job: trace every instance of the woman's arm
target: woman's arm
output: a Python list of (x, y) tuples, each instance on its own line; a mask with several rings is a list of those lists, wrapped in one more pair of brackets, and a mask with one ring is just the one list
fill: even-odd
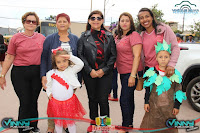
[(135, 80), (139, 64), (141, 55), (142, 45), (143, 44), (137, 44), (133, 46), (132, 49), (132, 50), (134, 57), (132, 68), (130, 77), (129, 78), (128, 86), (131, 87), (135, 85)]
[(48, 70), (47, 71), (48, 62), (48, 58), (50, 49), (48, 48), (50, 48), (49, 45), (51, 44), (50, 41), (49, 37), (47, 37), (44, 42), (43, 45), (43, 49), (41, 57), (40, 71), (40, 75), (41, 77), (46, 76), (46, 74)]
[(82, 38), (83, 34), (80, 39), (78, 41), (77, 46), (78, 44), (77, 48), (77, 52), (78, 56), (84, 63), (84, 70), (85, 70), (87, 74), (91, 74), (89, 73), (93, 70), (92, 69), (84, 55), (84, 45), (83, 38), (84, 40), (83, 36)]
[(172, 50), (171, 54), (170, 61), (168, 64), (168, 66), (174, 67), (175, 68), (177, 62), (180, 54), (180, 49), (178, 45), (178, 43), (176, 37), (174, 33), (171, 29), (171, 28), (167, 26), (167, 32), (169, 33), (167, 33), (169, 36), (170, 42), (168, 43), (171, 43), (171, 52)]
[(117, 53), (116, 52), (116, 45), (114, 39), (112, 35), (110, 35), (110, 43), (111, 47), (110, 56), (109, 60), (106, 62), (106, 66), (102, 68), (102, 69), (105, 74), (109, 72), (109, 70), (112, 70), (114, 66), (114, 64), (116, 60)]
[(50, 52), (49, 48), (50, 42), (49, 37), (47, 37), (44, 42), (43, 45), (43, 51), (41, 57), (40, 72), (40, 76), (42, 80), (42, 85), (45, 90), (46, 90), (47, 87), (46, 86), (47, 82), (46, 73), (48, 70), (47, 71), (48, 67), (47, 69), (48, 64), (48, 60), (49, 50)]
[(7, 54), (5, 58), (5, 59), (2, 70), (1, 75), (1, 76), (4, 75), (4, 76), (0, 78), (0, 85), (3, 90), (6, 85), (6, 81), (5, 76), (7, 72), (12, 64), (15, 58), (15, 56), (10, 54)]

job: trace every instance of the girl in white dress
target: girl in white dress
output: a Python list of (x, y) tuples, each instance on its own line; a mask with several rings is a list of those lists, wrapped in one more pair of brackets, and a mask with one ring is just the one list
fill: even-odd
[(57, 117), (55, 118), (54, 119), (55, 125), (55, 129), (57, 133), (62, 133), (63, 127), (65, 128), (68, 127), (70, 133), (76, 133), (76, 129), (75, 122), (71, 119), (76, 118), (82, 118), (86, 113), (84, 109), (78, 99), (74, 93), (74, 89), (81, 86), (76, 76), (79, 71), (83, 68), (84, 64), (79, 58), (72, 55), (69, 55), (68, 52), (59, 47), (60, 48), (54, 49), (52, 51), (52, 61), (53, 69), (47, 72), (46, 77), (47, 75), (47, 89), (46, 91), (49, 98), (49, 101), (47, 111), (48, 117)]

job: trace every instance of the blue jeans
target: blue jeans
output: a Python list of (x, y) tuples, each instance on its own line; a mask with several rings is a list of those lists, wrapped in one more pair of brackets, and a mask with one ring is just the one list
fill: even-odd
[(121, 84), (122, 88), (121, 89), (120, 104), (122, 113), (122, 126), (126, 127), (130, 127), (128, 126), (133, 125), (133, 118), (135, 106), (134, 101), (134, 91), (136, 87), (137, 83), (137, 79), (136, 77), (135, 84), (136, 82), (135, 86), (131, 87), (128, 87), (128, 80), (130, 76), (130, 73), (126, 74), (120, 74)]
[(118, 88), (118, 81), (117, 83), (118, 77), (118, 72), (116, 67), (114, 70), (113, 68), (113, 73), (112, 84), (112, 88), (111, 92), (113, 89), (113, 98), (118, 98), (117, 92)]

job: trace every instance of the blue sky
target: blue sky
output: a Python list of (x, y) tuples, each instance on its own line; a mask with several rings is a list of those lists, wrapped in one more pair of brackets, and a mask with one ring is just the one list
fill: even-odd
[[(31, 0), (33, 1), (25, 0), (1, 0), (0, 5), (0, 27), (9, 27), (13, 28), (22, 27), (21, 20), (21, 16), (26, 12), (31, 11), (35, 11), (41, 19), (44, 19), (50, 15), (56, 15), (63, 12), (69, 14), (71, 21), (80, 22), (86, 22), (91, 8), (91, 0)], [(123, 12), (128, 12), (132, 14), (133, 18), (136, 18), (139, 10), (143, 7), (151, 8), (153, 5), (158, 4), (158, 9), (162, 10), (164, 14), (164, 19), (168, 21), (172, 21), (179, 22), (179, 26), (183, 24), (183, 14), (173, 14), (172, 9), (176, 8), (175, 5), (182, 2), (182, 0), (125, 0), (106, 0), (105, 13), (105, 21), (108, 26), (111, 22), (117, 21), (119, 16)], [(197, 15), (191, 14), (185, 14), (185, 25), (191, 25), (195, 21), (200, 21), (200, 11)], [(99, 10), (104, 11), (104, 0), (92, 0), (92, 10), (98, 9)], [(191, 6), (192, 9), (200, 9), (200, 0), (189, 0), (189, 2), (196, 5), (197, 7)]]

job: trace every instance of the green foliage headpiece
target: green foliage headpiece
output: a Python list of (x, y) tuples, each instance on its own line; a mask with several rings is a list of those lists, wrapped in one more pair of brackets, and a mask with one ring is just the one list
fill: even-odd
[(155, 45), (156, 54), (160, 51), (166, 51), (170, 53), (171, 55), (171, 43), (168, 45), (166, 41), (163, 39), (163, 43), (161, 43), (157, 42), (157, 45)]

